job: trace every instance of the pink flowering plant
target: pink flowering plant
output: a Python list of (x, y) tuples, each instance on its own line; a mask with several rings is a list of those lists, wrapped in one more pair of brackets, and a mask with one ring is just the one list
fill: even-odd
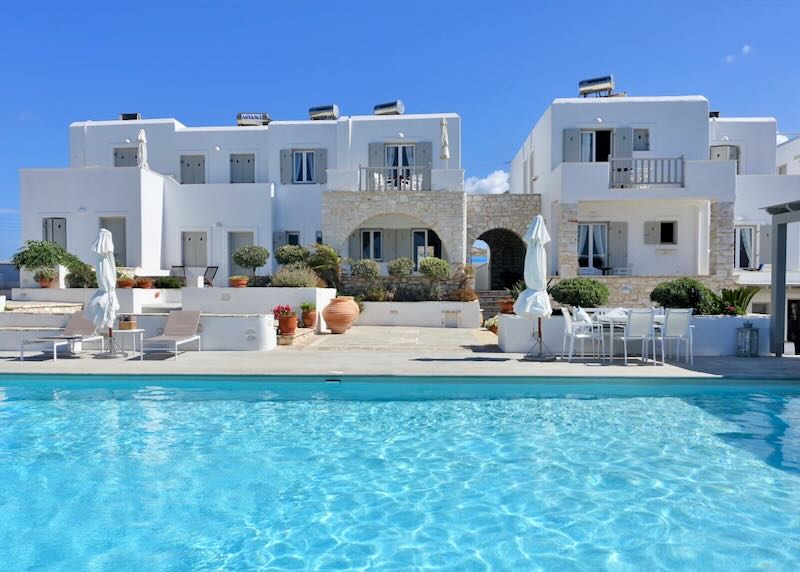
[(273, 314), (276, 320), (277, 319), (282, 316), (284, 317), (288, 317), (296, 315), (296, 312), (292, 309), (291, 305), (278, 305), (273, 308)]

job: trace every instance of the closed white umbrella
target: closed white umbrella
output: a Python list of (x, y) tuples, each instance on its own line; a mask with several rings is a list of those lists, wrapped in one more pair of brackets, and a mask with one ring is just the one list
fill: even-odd
[(138, 142), (138, 163), (140, 167), (145, 168), (149, 168), (147, 157), (147, 143), (145, 131), (144, 129), (140, 129), (137, 140)]
[[(96, 255), (96, 274), (98, 289), (88, 302), (85, 311), (87, 316), (99, 330), (107, 327), (109, 334), (109, 338), (113, 337), (111, 333), (119, 310), (119, 305), (116, 293), (116, 267), (114, 257), (114, 249), (111, 231), (101, 228), (97, 237), (91, 248), (92, 253)], [(109, 348), (109, 354), (113, 353), (110, 339)]]
[[(446, 118), (442, 118), (441, 123), (441, 140), (440, 159), (446, 162), (450, 159), (449, 141), (448, 124)], [(447, 169), (447, 162), (446, 167)]]
[(524, 269), (524, 279), (526, 288), (518, 297), (514, 305), (514, 311), (517, 315), (538, 319), (538, 329), (537, 342), (526, 357), (532, 357), (533, 350), (538, 346), (539, 352), (537, 359), (551, 359), (551, 356), (545, 356), (544, 352), (545, 348), (542, 339), (542, 332), (541, 319), (550, 317), (552, 313), (549, 295), (547, 291), (547, 266), (545, 246), (551, 240), (542, 216), (538, 214), (532, 222), (523, 238), (527, 246)]

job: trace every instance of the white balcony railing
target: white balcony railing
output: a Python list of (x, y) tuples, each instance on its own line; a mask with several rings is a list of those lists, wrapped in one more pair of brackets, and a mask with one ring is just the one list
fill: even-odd
[(359, 169), (359, 190), (364, 191), (431, 191), (431, 166), (397, 167), (361, 167)]
[(658, 185), (670, 185), (683, 187), (685, 182), (685, 162), (683, 156), (679, 157), (659, 158), (609, 158), (610, 188), (627, 188)]

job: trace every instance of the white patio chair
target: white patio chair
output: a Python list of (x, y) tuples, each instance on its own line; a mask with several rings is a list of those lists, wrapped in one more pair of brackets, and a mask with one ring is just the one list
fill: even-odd
[(628, 311), (627, 320), (623, 334), (619, 339), (623, 340), (624, 352), (624, 364), (628, 365), (628, 341), (641, 341), (642, 345), (642, 361), (647, 364), (648, 356), (648, 342), (652, 342), (654, 366), (656, 362), (654, 323), (654, 309), (632, 309)]
[[(662, 356), (662, 363), (665, 363), (665, 341), (675, 341), (676, 345), (676, 360), (680, 360), (680, 353), (681, 343), (685, 344), (686, 353), (685, 358), (685, 362), (693, 364), (693, 328), (691, 321), (693, 310), (690, 308), (686, 309), (667, 309), (666, 312), (663, 326), (656, 331), (654, 340), (661, 342)], [(656, 357), (654, 348), (654, 358)]]
[(565, 325), (561, 356), (563, 357), (567, 351), (567, 340), (569, 340), (568, 357), (568, 362), (571, 362), (574, 351), (575, 339), (580, 340), (581, 344), (581, 357), (585, 358), (585, 343), (587, 339), (592, 341), (592, 356), (599, 356), (597, 349), (599, 345), (603, 345), (602, 329), (598, 331), (593, 323), (581, 322), (575, 321), (568, 307), (563, 307), (562, 310)]

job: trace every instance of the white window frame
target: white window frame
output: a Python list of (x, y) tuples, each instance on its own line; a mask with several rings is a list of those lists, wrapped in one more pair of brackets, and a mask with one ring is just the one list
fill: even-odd
[[(756, 242), (757, 238), (757, 227), (754, 225), (736, 225), (734, 228), (734, 268), (738, 270), (754, 268), (758, 267), (758, 250)], [(748, 266), (741, 266), (740, 254), (741, 236), (741, 229), (751, 230), (751, 245), (752, 255)]]
[(429, 242), (429, 237), (430, 229), (420, 228), (411, 229), (411, 231), (412, 260), (416, 259), (415, 262), (415, 267), (419, 270), (419, 264), (423, 259), (428, 257), (433, 256), (433, 254), (427, 255), (422, 256), (424, 257), (419, 257), (417, 252), (414, 249), (414, 234), (420, 232), (425, 232), (425, 238), (424, 249), (426, 254), (431, 246)]
[(295, 236), (297, 237), (297, 245), (301, 245), (301, 233), (298, 231), (286, 231), (285, 234), (285, 240), (287, 245), (291, 245), (292, 243), (290, 241), (290, 237)]
[[(364, 233), (369, 233), (369, 255), (366, 259), (381, 261), (383, 260), (383, 246), (384, 246), (382, 233), (382, 229), (361, 229), (359, 234), (360, 250), (359, 252), (362, 259), (365, 259), (364, 254)], [(375, 236), (380, 235), (380, 241), (381, 245), (379, 258), (375, 256)]]
[[(292, 151), (292, 180), (293, 184), (315, 184), (316, 157), (312, 158), (313, 168), (310, 174), (310, 180), (308, 180), (308, 156), (310, 155), (314, 156), (315, 151), (306, 149), (298, 150), (297, 149)], [(297, 155), (301, 155), (301, 178), (298, 180), (295, 167), (297, 159), (296, 160)]]
[[(608, 243), (610, 234), (609, 233), (609, 222), (601, 222), (587, 221), (578, 223), (578, 236), (580, 236), (579, 228), (582, 225), (588, 226), (588, 250), (587, 263), (589, 263), (593, 261), (595, 257), (592, 253), (594, 252), (594, 236), (593, 227), (598, 226), (606, 227), (606, 248), (603, 254), (603, 267), (597, 269), (599, 269), (608, 267), (609, 259), (609, 247)], [(578, 250), (578, 264), (579, 268), (597, 268), (590, 264), (586, 266), (581, 266), (581, 254)], [(580, 248), (580, 243), (577, 244), (578, 248)]]

